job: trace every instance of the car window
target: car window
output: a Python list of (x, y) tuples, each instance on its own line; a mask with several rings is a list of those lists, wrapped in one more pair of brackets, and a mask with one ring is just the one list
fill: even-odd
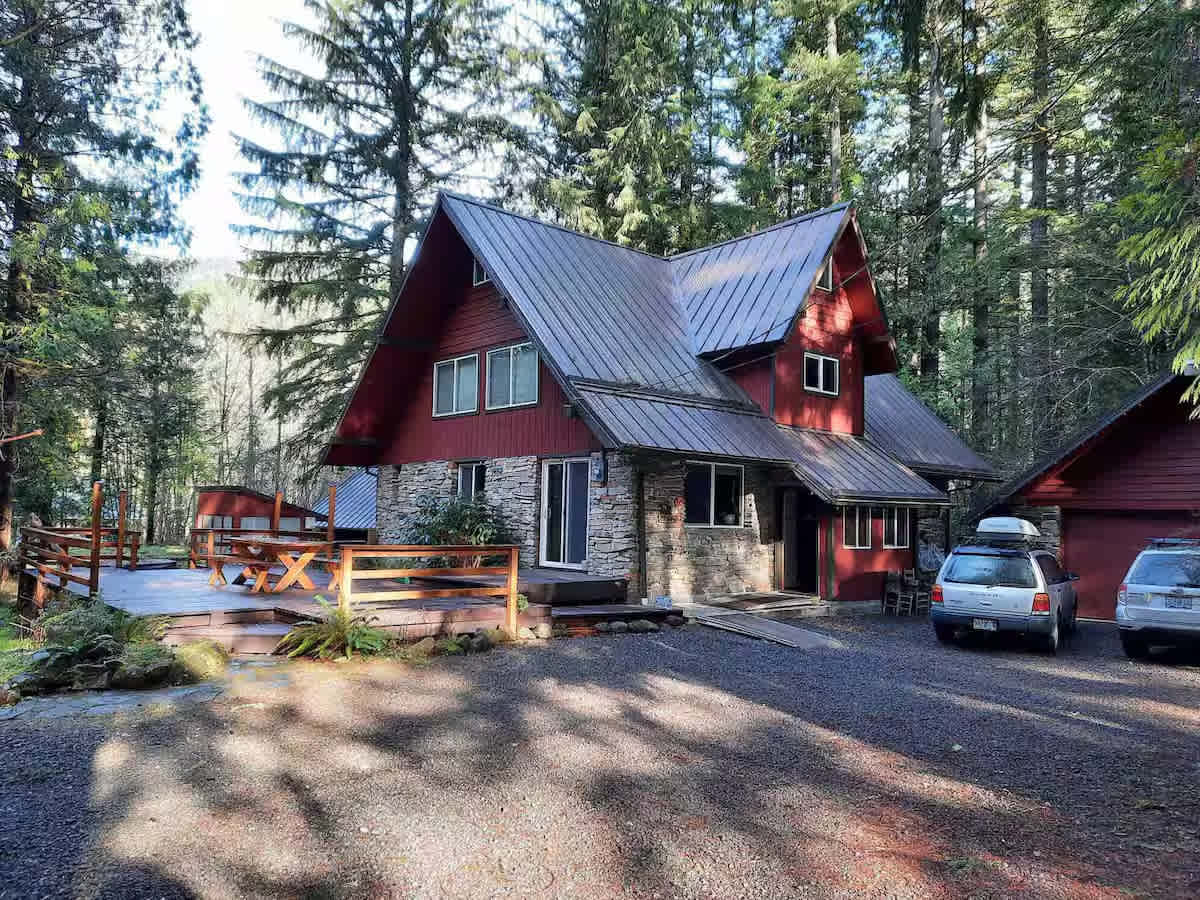
[(1125, 581), (1132, 583), (1168, 587), (1177, 587), (1200, 588), (1200, 555), (1173, 553), (1143, 553), (1135, 562)]
[(1042, 572), (1047, 584), (1056, 584), (1066, 580), (1064, 572), (1054, 557), (1047, 555), (1042, 555), (1037, 557), (1037, 562)]
[(975, 554), (954, 554), (944, 577), (945, 581), (960, 583), (993, 586), (1031, 588), (1036, 587), (1036, 581), (1032, 566), (1027, 557), (1018, 556)]

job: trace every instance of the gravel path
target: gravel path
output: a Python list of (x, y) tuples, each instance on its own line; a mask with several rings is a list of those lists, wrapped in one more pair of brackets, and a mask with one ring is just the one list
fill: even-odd
[(926, 623), (864, 619), (802, 623), (838, 637), (846, 649), (792, 650), (694, 626), (661, 634), (577, 639), (412, 667), (391, 664), (302, 666), (284, 684), (242, 683), (213, 702), (96, 717), (0, 723), (0, 896), (171, 897), (315, 896), (326, 897), (1026, 897), (1197, 896), (1200, 892), (1200, 669), (1187, 659), (1138, 665), (1124, 660), (1111, 628), (1088, 625), (1066, 651), (1053, 658), (1014, 645), (942, 648)]

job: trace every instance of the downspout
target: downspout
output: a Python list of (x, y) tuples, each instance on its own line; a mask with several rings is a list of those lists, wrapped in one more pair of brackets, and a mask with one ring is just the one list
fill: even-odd
[(638, 576), (640, 595), (648, 599), (646, 531), (644, 491), (644, 471), (634, 460), (635, 469), (634, 480)]

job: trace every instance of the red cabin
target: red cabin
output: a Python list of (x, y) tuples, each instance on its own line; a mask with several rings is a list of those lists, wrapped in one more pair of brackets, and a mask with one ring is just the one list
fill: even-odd
[[(193, 525), (197, 528), (216, 528), (271, 529), (276, 497), (242, 486), (196, 486), (196, 510)], [(278, 528), (285, 531), (294, 531), (314, 527), (318, 521), (324, 521), (325, 516), (303, 506), (284, 500), (281, 505)]]

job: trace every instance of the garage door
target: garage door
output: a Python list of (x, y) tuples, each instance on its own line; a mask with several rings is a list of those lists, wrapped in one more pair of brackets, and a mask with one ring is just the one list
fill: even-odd
[(1065, 568), (1081, 576), (1076, 585), (1080, 616), (1108, 619), (1114, 618), (1116, 592), (1133, 559), (1151, 537), (1200, 537), (1200, 524), (1186, 512), (1133, 514), (1066, 510), (1063, 516), (1063, 556)]

